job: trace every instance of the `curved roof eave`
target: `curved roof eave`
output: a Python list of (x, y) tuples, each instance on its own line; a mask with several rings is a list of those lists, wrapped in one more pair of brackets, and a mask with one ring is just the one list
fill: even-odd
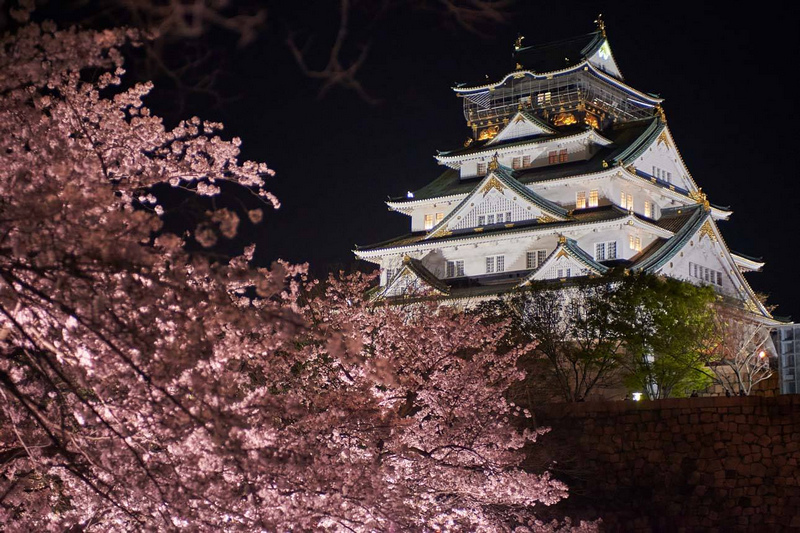
[(485, 145), (473, 151), (464, 154), (444, 155), (451, 152), (444, 152), (433, 157), (440, 163), (464, 160), (471, 158), (476, 158), (487, 153), (512, 151), (539, 144), (546, 144), (549, 142), (577, 142), (589, 137), (596, 137), (597, 143), (603, 146), (607, 146), (614, 143), (599, 132), (591, 128), (581, 132), (561, 137), (550, 137), (542, 139), (534, 138), (527, 142), (511, 143), (505, 146), (501, 145)]
[(584, 60), (574, 66), (559, 70), (538, 74), (530, 70), (520, 70), (514, 71), (506, 75), (499, 81), (476, 86), (452, 87), (450, 88), (459, 95), (464, 95), (476, 92), (482, 92), (488, 89), (494, 89), (503, 84), (511, 78), (518, 77), (531, 77), (535, 79), (547, 79), (572, 73), (583, 69), (619, 88), (625, 92), (639, 97), (645, 100), (643, 103), (653, 106), (662, 103), (664, 99), (653, 96), (638, 90), (607, 74), (598, 69), (587, 60)]

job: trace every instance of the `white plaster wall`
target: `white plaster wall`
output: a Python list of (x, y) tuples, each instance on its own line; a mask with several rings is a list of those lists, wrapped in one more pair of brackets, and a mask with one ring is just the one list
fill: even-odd
[(712, 285), (717, 290), (727, 295), (738, 296), (737, 286), (739, 281), (730, 273), (735, 266), (727, 262), (718, 243), (713, 242), (710, 238), (706, 237), (699, 239), (696, 234), (675, 257), (659, 271), (663, 274), (697, 284), (704, 283), (689, 274), (689, 262), (723, 272), (722, 287)]
[(667, 146), (667, 143), (656, 140), (645, 151), (634, 163), (635, 167), (648, 174), (652, 174), (654, 166), (671, 173), (671, 184), (691, 191), (692, 187), (680, 161), (679, 156), (673, 145)]

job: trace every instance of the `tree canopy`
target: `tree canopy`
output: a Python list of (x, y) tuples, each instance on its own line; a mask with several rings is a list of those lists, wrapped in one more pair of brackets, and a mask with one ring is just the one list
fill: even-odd
[(223, 182), (247, 188), (269, 207), (278, 203), (265, 187), (271, 172), (263, 163), (239, 161), (239, 139), (222, 139), (219, 125), (192, 118), (169, 130), (143, 104), (151, 85), (124, 86), (121, 48), (138, 40), (136, 32), (59, 30), (51, 25), (31, 25), (3, 38), (0, 59), (0, 139), (3, 161), (0, 173), (0, 519), (6, 531), (275, 530), (550, 530), (564, 525), (537, 523), (532, 506), (554, 503), (567, 495), (566, 486), (544, 474), (521, 470), (524, 451), (543, 431), (518, 430), (514, 422), (527, 414), (503, 398), (503, 390), (522, 375), (515, 365), (518, 350), (497, 352), (506, 324), (481, 325), (467, 316), (436, 307), (394, 308), (376, 306), (363, 296), (370, 279), (360, 275), (319, 284), (305, 278), (305, 267), (278, 263), (269, 268), (251, 268), (252, 247), (231, 260), (211, 260), (207, 254), (186, 251), (189, 238), (206, 247), (235, 235), (241, 220), (232, 211), (216, 210), (189, 235), (164, 232), (154, 186), (165, 186), (213, 197)]

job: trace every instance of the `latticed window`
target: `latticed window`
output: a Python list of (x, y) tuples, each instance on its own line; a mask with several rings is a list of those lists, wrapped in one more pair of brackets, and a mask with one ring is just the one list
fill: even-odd
[(550, 151), (548, 154), (548, 163), (550, 164), (554, 164), (558, 162), (558, 152), (556, 151)]
[(568, 161), (568, 152), (566, 149), (562, 149), (559, 153), (559, 161), (560, 163), (564, 163)]
[(439, 224), (443, 219), (444, 218), (444, 214), (443, 212), (439, 212), (435, 214), (435, 224)]
[(546, 250), (543, 249), (539, 250), (535, 250), (526, 252), (526, 269), (533, 269), (537, 268), (543, 264), (546, 258)]
[(606, 260), (605, 259), (605, 243), (596, 243), (595, 246), (595, 260), (600, 261)]
[(464, 260), (457, 260), (453, 261), (447, 261), (446, 266), (446, 277), (450, 278), (455, 277), (460, 277), (465, 275), (464, 264)]
[(530, 167), (531, 165), (532, 160), (530, 155), (527, 155), (523, 156), (522, 166), (525, 168)]
[(590, 208), (593, 207), (597, 207), (599, 203), (599, 195), (598, 190), (591, 190), (589, 194), (589, 201), (588, 205)]
[(634, 207), (632, 194), (621, 192), (621, 199), (620, 204), (623, 209), (633, 210)]
[(434, 223), (434, 215), (432, 214), (425, 214), (424, 217), (424, 230), (428, 230), (432, 228)]
[(641, 240), (639, 236), (635, 236), (631, 234), (630, 236), (629, 234), (629, 249), (637, 251), (641, 251), (642, 247), (642, 245)]
[(487, 164), (485, 163), (478, 163), (477, 166), (477, 174), (478, 176), (482, 176), (486, 174), (487, 170)]
[(478, 218), (478, 226), (484, 226), (486, 222), (486, 218), (485, 215), (479, 215)]
[(702, 281), (720, 286), (722, 286), (722, 272), (717, 270), (706, 267), (690, 262), (689, 267), (690, 276), (698, 279)]
[(587, 204), (586, 201), (586, 192), (584, 191), (579, 191), (577, 192), (576, 193), (576, 209), (582, 209), (586, 208)]
[(512, 169), (517, 169), (521, 168), (522, 164), (522, 161), (521, 157), (514, 157), (512, 160)]
[(486, 256), (486, 273), (504, 272), (504, 255), (499, 255), (495, 256)]
[(653, 206), (651, 202), (649, 201), (645, 201), (644, 206), (644, 216), (649, 218), (653, 218)]

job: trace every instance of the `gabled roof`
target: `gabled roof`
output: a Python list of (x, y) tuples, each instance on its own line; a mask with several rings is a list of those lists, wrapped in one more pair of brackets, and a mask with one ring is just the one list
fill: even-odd
[[(526, 184), (563, 178), (571, 176), (579, 176), (603, 171), (608, 166), (608, 162), (614, 159), (617, 153), (625, 149), (632, 144), (639, 144), (645, 133), (656, 119), (649, 119), (644, 121), (630, 122), (602, 134), (613, 143), (608, 146), (600, 148), (596, 154), (587, 160), (514, 171), (515, 179), (522, 184)], [(458, 170), (448, 169), (437, 178), (425, 186), (413, 192), (413, 197), (403, 197), (393, 198), (392, 202), (403, 203), (458, 195), (470, 192), (482, 178), (473, 178), (461, 179)]]
[(387, 282), (385, 289), (381, 292), (380, 296), (385, 296), (392, 293), (393, 289), (405, 281), (404, 278), (409, 277), (420, 282), (423, 286), (422, 293), (425, 288), (441, 295), (449, 294), (449, 286), (440, 280), (424, 266), (420, 260), (405, 256), (403, 259), (403, 266), (392, 279)]
[(542, 135), (551, 135), (556, 133), (555, 129), (531, 112), (525, 109), (520, 109), (510, 120), (498, 134), (487, 142), (486, 145), (495, 145), (513, 139), (518, 139)]
[[(552, 231), (573, 226), (585, 226), (600, 223), (623, 220), (632, 216), (629, 212), (612, 205), (588, 209), (575, 213), (568, 219), (561, 221), (541, 222), (537, 220), (531, 220), (507, 225), (501, 224), (485, 227), (483, 231), (475, 232), (473, 228), (455, 232), (449, 235), (427, 239), (424, 243), (434, 246), (453, 241), (459, 241), (479, 239), (496, 236), (512, 235), (535, 230)], [(383, 250), (391, 250), (396, 254), (402, 247), (413, 247), (421, 244), (426, 234), (421, 232), (415, 232), (376, 244), (357, 247), (354, 251), (360, 258), (364, 259), (363, 254)]]
[(598, 263), (578, 246), (576, 241), (562, 236), (557, 247), (538, 268), (532, 271), (518, 286), (523, 286), (535, 281), (547, 279), (543, 277), (545, 272), (550, 268), (562, 257), (568, 257), (572, 259), (579, 265), (589, 270), (594, 274), (602, 274), (608, 271), (608, 267)]
[(666, 215), (662, 214), (662, 218), (656, 222), (658, 226), (673, 232), (673, 236), (665, 241), (655, 250), (638, 259), (633, 265), (632, 269), (654, 273), (676, 255), (685, 245), (688, 241), (710, 217), (710, 212), (705, 211), (699, 204), (678, 209)]
[(541, 73), (557, 71), (566, 68), (577, 65), (595, 54), (606, 40), (601, 31), (599, 30), (590, 33), (561, 40), (529, 46), (517, 48), (513, 55), (516, 62), (526, 69)]
[(509, 189), (524, 200), (538, 208), (545, 215), (556, 220), (565, 220), (568, 216), (567, 211), (555, 203), (540, 196), (520, 183), (513, 177), (512, 170), (499, 164), (494, 159), (494, 167), (488, 173), (473, 189), (471, 193), (465, 198), (438, 224), (432, 229), (425, 239), (439, 237), (449, 232), (449, 225), (473, 203), (475, 198), (482, 193), (484, 197), (493, 189), (498, 189), (501, 193), (505, 189)]
[(441, 164), (447, 161), (455, 161), (463, 159), (469, 156), (494, 152), (558, 141), (584, 142), (587, 137), (594, 140), (598, 144), (605, 146), (612, 142), (588, 125), (582, 125), (563, 127), (556, 134), (546, 135), (533, 135), (516, 139), (512, 139), (508, 142), (492, 144), (493, 139), (485, 142), (474, 142), (468, 146), (449, 151), (439, 152), (435, 157)]

